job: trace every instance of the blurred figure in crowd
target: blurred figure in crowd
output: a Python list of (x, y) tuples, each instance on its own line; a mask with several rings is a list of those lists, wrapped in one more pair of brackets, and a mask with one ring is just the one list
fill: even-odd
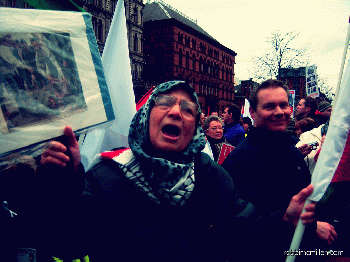
[(204, 124), (204, 128), (206, 136), (212, 150), (214, 158), (214, 161), (218, 161), (221, 151), (222, 147), (224, 143), (230, 145), (226, 140), (226, 139), (223, 135), (223, 124), (222, 119), (217, 116), (213, 115), (206, 118)]
[(241, 115), (241, 111), (239, 107), (237, 105), (233, 104), (228, 104), (225, 109), (222, 115), (222, 118), (225, 125), (224, 128), (224, 135), (227, 140), (232, 146), (236, 146), (244, 139), (245, 135), (245, 131), (242, 126), (243, 125), (239, 124), (240, 119)]

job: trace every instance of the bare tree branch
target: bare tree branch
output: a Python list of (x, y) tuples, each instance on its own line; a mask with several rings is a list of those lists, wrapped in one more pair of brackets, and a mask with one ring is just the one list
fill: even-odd
[(292, 46), (292, 45), (301, 33), (293, 31), (291, 32), (283, 33), (279, 31), (273, 31), (266, 41), (269, 47), (268, 51), (265, 55), (258, 57), (254, 57), (253, 59), (255, 66), (255, 78), (260, 79), (274, 78), (278, 78), (279, 74), (281, 68), (288, 68), (301, 66), (306, 64), (305, 59), (306, 61), (308, 47), (297, 48)]

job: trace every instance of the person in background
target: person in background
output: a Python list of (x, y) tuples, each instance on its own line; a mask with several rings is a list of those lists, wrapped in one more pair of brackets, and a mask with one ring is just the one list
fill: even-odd
[(200, 116), (200, 123), (203, 129), (204, 120), (205, 122), (205, 117), (204, 113), (201, 113)]
[(325, 101), (321, 101), (318, 105), (318, 111), (322, 113), (324, 116), (328, 117), (328, 120), (331, 116), (332, 108), (332, 106), (329, 102)]
[(212, 116), (207, 117), (204, 122), (203, 128), (205, 132), (206, 136), (207, 139), (209, 143), (214, 157), (214, 161), (218, 162), (221, 151), (223, 144), (226, 144), (231, 146), (226, 140), (226, 139), (223, 135), (223, 123), (221, 119), (217, 116), (212, 115)]
[[(206, 143), (204, 149), (203, 148), (202, 152), (208, 154), (211, 159), (214, 160), (214, 158), (212, 150), (209, 142), (206, 137)], [(200, 116), (200, 123), (202, 128), (204, 129), (204, 122), (206, 117), (205, 117), (204, 113), (201, 113)]]
[[(289, 133), (285, 132), (290, 120), (291, 112), (288, 99), (289, 89), (283, 82), (276, 80), (268, 80), (263, 82), (252, 91), (249, 101), (250, 105), (249, 111), (254, 121), (254, 126), (250, 128), (249, 134), (231, 153), (225, 160), (222, 166), (231, 175), (240, 195), (249, 201), (259, 210), (263, 210), (264, 215), (261, 219), (261, 223), (252, 229), (250, 233), (246, 234), (246, 238), (242, 237), (242, 250), (246, 255), (245, 261), (259, 261), (262, 253), (269, 254), (269, 261), (285, 261), (286, 257), (284, 251), (288, 250), (295, 230), (283, 223), (284, 211), (289, 202), (290, 198), (310, 183), (311, 177), (308, 169), (299, 150), (295, 146), (294, 140)], [(307, 233), (304, 237), (303, 243), (310, 246), (300, 246), (301, 250), (315, 247), (311, 245), (318, 240), (316, 232), (317, 224), (312, 227), (306, 228)]]
[[(82, 231), (87, 230), (78, 226), (85, 219), (81, 217), (80, 206), (80, 199), (84, 189), (84, 183), (83, 170), (74, 176), (64, 173), (62, 169), (56, 166), (46, 165), (41, 165), (39, 158), (20, 153), (14, 153), (0, 159), (0, 197), (1, 245), (0, 249), (1, 261), (41, 262), (52, 261), (77, 262), (87, 261), (87, 251), (78, 239), (83, 236)], [(83, 168), (81, 164), (78, 169)], [(71, 146), (72, 152), (75, 150)]]
[(228, 104), (225, 109), (222, 115), (222, 118), (225, 125), (224, 128), (224, 136), (227, 140), (232, 146), (236, 146), (244, 139), (245, 135), (245, 131), (242, 126), (243, 125), (239, 124), (241, 114), (241, 110), (240, 109), (237, 105), (233, 104)]
[(299, 103), (297, 104), (295, 117), (296, 121), (300, 120), (303, 118), (309, 117), (315, 120), (316, 120), (315, 113), (317, 109), (317, 104), (315, 99), (311, 97), (308, 97), (300, 99)]
[[(259, 216), (260, 211), (238, 197), (236, 190), (231, 178), (224, 169), (201, 152), (205, 143), (204, 133), (199, 123), (200, 110), (197, 96), (192, 87), (184, 81), (171, 81), (158, 85), (144, 106), (136, 112), (131, 124), (129, 134), (129, 149), (102, 153), (99, 160), (86, 174), (86, 188), (84, 196), (88, 221), (81, 221), (89, 231), (89, 237), (80, 239), (90, 244), (90, 261), (230, 261), (236, 261), (244, 257), (237, 248), (243, 234)], [(301, 214), (303, 204), (314, 188), (310, 186), (296, 194), (284, 211), (285, 223), (292, 224), (300, 217), (306, 224), (315, 222), (315, 203), (306, 206), (306, 213)], [(50, 149), (45, 151), (42, 156), (42, 164), (54, 163), (63, 167), (71, 160), (74, 166), (79, 165), (80, 156), (73, 154), (71, 159), (65, 153), (67, 148), (63, 148), (61, 144), (55, 142)], [(73, 134), (67, 134), (70, 142), (74, 144)], [(75, 169), (68, 169), (74, 175)]]
[(243, 127), (246, 133), (246, 135), (248, 131), (250, 126), (252, 126), (252, 122), (250, 118), (248, 117), (243, 117)]
[(317, 109), (315, 114), (316, 116), (316, 120), (317, 126), (318, 126), (325, 123), (326, 122), (330, 119), (332, 110), (332, 106), (329, 102), (325, 101), (320, 101), (318, 105), (318, 109)]
[[(316, 165), (315, 158), (316, 153), (320, 150), (322, 138), (327, 132), (329, 124), (329, 119), (326, 123), (309, 131), (304, 132), (300, 135), (299, 140), (299, 142), (295, 146), (301, 148), (299, 147), (305, 148), (307, 154), (303, 154), (304, 156), (304, 160), (306, 164), (307, 165), (311, 175), (312, 175)], [(316, 146), (315, 146), (311, 148), (310, 143), (317, 143)]]
[(296, 130), (295, 132), (298, 138), (301, 134), (307, 131), (309, 131), (316, 127), (316, 121), (311, 118), (303, 118), (295, 123)]

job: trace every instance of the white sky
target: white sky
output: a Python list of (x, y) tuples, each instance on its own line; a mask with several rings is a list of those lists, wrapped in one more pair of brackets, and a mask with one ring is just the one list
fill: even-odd
[(219, 42), (237, 53), (235, 69), (235, 76), (240, 80), (246, 80), (254, 76), (252, 68), (252, 56), (263, 56), (267, 51), (266, 37), (271, 36), (271, 32), (279, 30), (283, 32), (299, 31), (300, 35), (291, 46), (296, 48), (309, 45), (309, 64), (316, 64), (319, 77), (325, 79), (329, 86), (335, 88), (337, 84), (349, 26), (350, 6), (350, 0), (264, 0), (162, 0), (191, 18), (197, 20), (197, 24), (201, 27)]

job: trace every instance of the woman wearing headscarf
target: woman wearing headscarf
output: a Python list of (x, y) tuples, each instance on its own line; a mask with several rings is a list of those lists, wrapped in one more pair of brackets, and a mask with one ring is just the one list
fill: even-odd
[[(97, 163), (86, 173), (86, 186), (84, 194), (86, 221), (81, 221), (90, 232), (83, 239), (90, 243), (89, 254), (91, 261), (216, 261), (229, 260), (228, 256), (239, 257), (238, 243), (242, 228), (255, 218), (254, 207), (238, 198), (231, 178), (224, 169), (210, 159), (208, 155), (201, 152), (205, 144), (204, 132), (199, 123), (200, 109), (197, 96), (192, 87), (184, 81), (171, 81), (158, 85), (146, 103), (134, 116), (129, 131), (129, 148), (101, 154)], [(42, 154), (42, 164), (53, 163), (64, 166), (68, 160), (64, 154), (66, 148), (59, 148), (64, 145), (55, 142), (53, 146), (54, 152), (47, 150)], [(65, 134), (71, 137), (69, 147), (73, 157), (74, 166), (78, 166), (81, 156), (75, 153), (78, 145), (70, 128), (65, 128)], [(303, 218), (310, 223), (314, 214), (311, 207)], [(295, 205), (291, 203), (292, 217), (300, 214)]]

